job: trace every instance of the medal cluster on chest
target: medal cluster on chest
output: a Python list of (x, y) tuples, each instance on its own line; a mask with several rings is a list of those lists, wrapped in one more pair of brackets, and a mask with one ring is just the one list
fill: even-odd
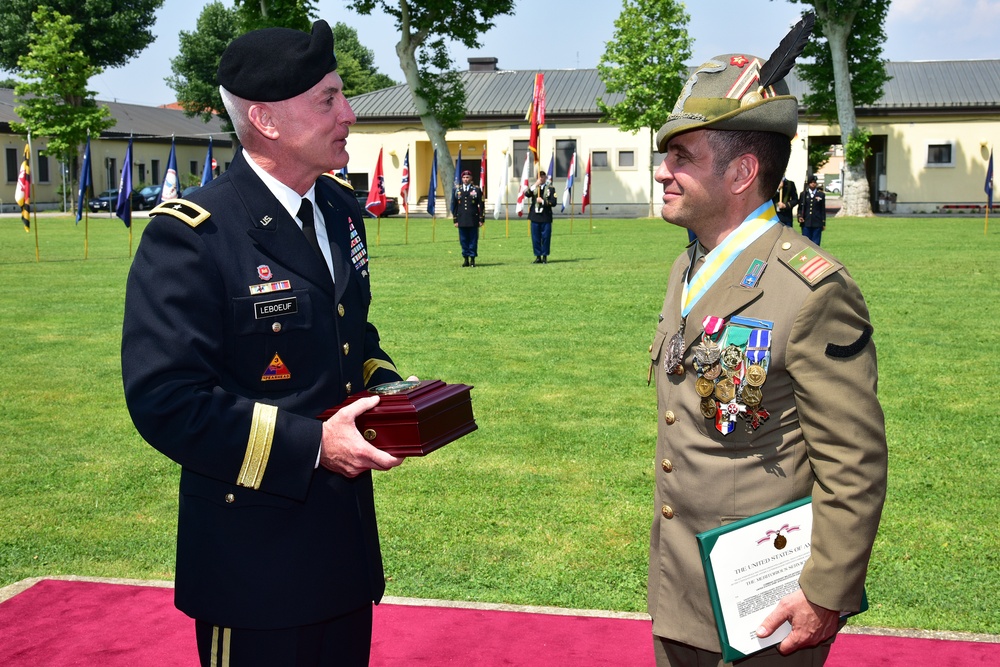
[[(748, 433), (755, 430), (770, 416), (763, 406), (763, 388), (769, 366), (772, 322), (736, 316), (727, 323), (723, 318), (708, 316), (703, 321), (703, 330), (693, 352), (693, 369), (696, 375), (694, 387), (701, 400), (700, 406), (703, 417), (714, 421), (716, 429), (724, 435), (732, 433), (739, 418), (743, 420)], [(669, 375), (684, 375), (684, 324), (682, 320), (681, 328), (668, 342), (664, 359), (664, 370)]]

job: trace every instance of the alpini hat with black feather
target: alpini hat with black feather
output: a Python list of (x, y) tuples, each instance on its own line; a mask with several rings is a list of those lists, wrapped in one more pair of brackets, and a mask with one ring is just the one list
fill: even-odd
[(656, 145), (659, 152), (663, 153), (670, 138), (680, 133), (698, 129), (761, 131), (777, 132), (793, 138), (797, 132), (798, 114), (798, 100), (791, 95), (784, 79), (801, 53), (813, 28), (815, 17), (810, 12), (792, 28), (766, 62), (754, 56), (735, 53), (717, 56), (697, 68), (687, 81), (667, 121), (656, 135)]

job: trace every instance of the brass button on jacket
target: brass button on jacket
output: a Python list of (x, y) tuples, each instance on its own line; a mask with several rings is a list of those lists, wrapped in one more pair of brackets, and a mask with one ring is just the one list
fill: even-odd
[(347, 394), (351, 394), (352, 392), (352, 386), (351, 382), (347, 382), (345, 385), (345, 389)]
[(339, 316), (342, 317), (345, 315), (345, 309), (343, 305), (344, 304), (338, 304), (337, 308)]
[(671, 425), (675, 423), (676, 419), (675, 415), (672, 411), (668, 410), (664, 413), (664, 417), (666, 424)]
[(225, 495), (225, 502), (227, 503), (231, 503), (235, 502), (235, 498), (234, 494), (230, 493), (229, 493)]
[(672, 464), (670, 460), (665, 458), (661, 461), (661, 466), (664, 471), (668, 473), (672, 472), (673, 468)]
[(668, 519), (672, 519), (674, 516), (674, 512), (669, 505), (664, 505), (661, 510), (663, 516)]
[(343, 346), (343, 352), (346, 357), (349, 353), (350, 347), (349, 343), (345, 343)]

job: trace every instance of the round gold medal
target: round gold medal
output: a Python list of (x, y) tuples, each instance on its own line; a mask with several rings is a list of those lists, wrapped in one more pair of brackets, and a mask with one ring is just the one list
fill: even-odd
[(755, 407), (761, 404), (762, 398), (762, 391), (760, 388), (752, 386), (745, 386), (741, 392), (741, 400), (749, 407)]
[(704, 398), (711, 397), (715, 390), (715, 383), (710, 380), (700, 376), (696, 381), (695, 388), (698, 395)]
[(766, 379), (766, 372), (764, 368), (756, 363), (748, 367), (746, 373), (746, 383), (755, 387), (760, 387)]
[(714, 380), (718, 378), (722, 373), (722, 368), (720, 363), (717, 361), (705, 369), (702, 374), (703, 377), (710, 380)]
[(730, 369), (735, 369), (741, 362), (743, 358), (743, 352), (737, 345), (729, 345), (721, 352), (721, 361), (724, 366)]
[(716, 401), (711, 398), (703, 398), (700, 405), (701, 411), (704, 417), (708, 419), (713, 419), (717, 416), (718, 407)]

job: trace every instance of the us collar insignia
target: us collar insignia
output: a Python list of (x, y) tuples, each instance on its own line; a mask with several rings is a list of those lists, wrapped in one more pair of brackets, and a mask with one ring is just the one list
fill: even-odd
[(260, 220), (260, 224), (263, 226), (267, 226), (273, 219), (270, 215), (266, 215)]
[(273, 359), (261, 377), (261, 381), (286, 380), (291, 378), (290, 372), (276, 352)]

